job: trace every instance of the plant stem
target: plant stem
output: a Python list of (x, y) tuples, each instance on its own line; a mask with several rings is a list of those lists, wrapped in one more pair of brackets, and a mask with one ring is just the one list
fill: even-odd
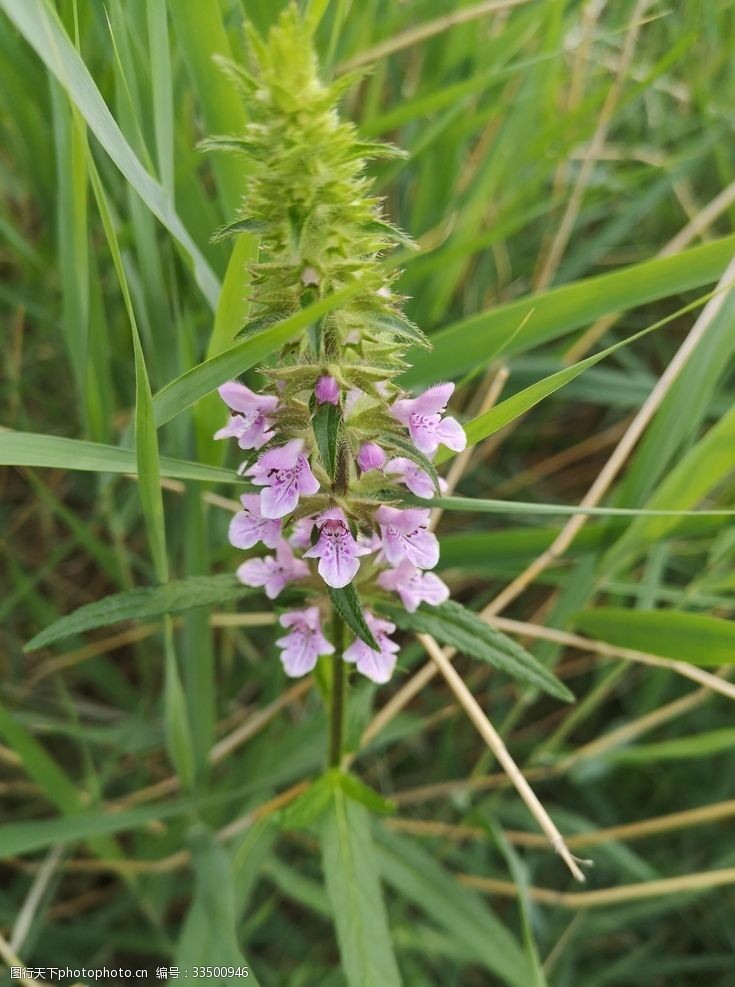
[(344, 649), (344, 623), (342, 619), (337, 613), (333, 612), (332, 626), (333, 630), (333, 641), (335, 649), (332, 661), (332, 685), (330, 701), (330, 734), (328, 767), (339, 767), (342, 757), (344, 709), (346, 694), (346, 680), (345, 667), (342, 653)]

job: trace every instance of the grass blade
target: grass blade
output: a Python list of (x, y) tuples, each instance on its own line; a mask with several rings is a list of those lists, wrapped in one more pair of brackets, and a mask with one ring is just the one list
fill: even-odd
[(92, 131), (126, 179), (161, 222), (181, 245), (191, 261), (196, 281), (210, 305), (214, 309), (219, 292), (218, 280), (176, 213), (173, 204), (162, 186), (152, 178), (126, 140), (106, 105), (86, 66), (72, 44), (56, 14), (40, 0), (0, 0), (0, 5), (14, 24), (65, 89)]

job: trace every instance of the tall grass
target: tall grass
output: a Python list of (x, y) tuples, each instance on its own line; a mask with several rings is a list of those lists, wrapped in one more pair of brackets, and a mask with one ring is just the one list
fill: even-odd
[[(504, 984), (548, 987), (731, 984), (733, 975), (732, 713), (735, 414), (733, 410), (735, 164), (729, 137), (735, 84), (734, 4), (414, 0), (313, 0), (304, 7), (326, 75), (371, 68), (342, 101), (363, 136), (400, 144), (409, 156), (369, 166), (391, 219), (420, 243), (383, 261), (400, 269), (410, 317), (432, 338), (433, 350), (412, 350), (406, 388), (453, 378), (471, 447), (442, 466), (451, 490), (434, 504), (443, 576), (457, 599), (534, 656), (542, 677), (530, 685), (459, 651), (454, 659), (419, 627), (402, 632), (398, 672), (388, 687), (352, 681), (348, 701), (346, 775), (323, 774), (328, 738), (321, 679), (287, 682), (274, 652), (274, 613), (230, 576), (237, 562), (226, 533), (235, 502), (234, 462), (212, 438), (223, 410), (212, 390), (235, 373), (248, 373), (346, 297), (333, 295), (253, 336), (236, 337), (248, 314), (243, 269), (258, 251), (255, 237), (209, 242), (236, 211), (249, 177), (243, 159), (196, 150), (204, 135), (242, 131), (248, 111), (214, 56), (245, 60), (244, 20), (265, 34), (285, 4), (279, 0), (109, 0), (0, 0), (0, 137), (3, 327), (3, 654), (0, 693), (0, 956), (9, 967), (106, 967), (155, 968), (249, 967), (249, 982), (270, 985)], [(550, 819), (575, 855), (593, 860), (579, 886), (548, 845)], [(576, 697), (572, 704), (540, 690), (554, 674)], [(243, 983), (243, 977), (207, 974), (206, 982)]]

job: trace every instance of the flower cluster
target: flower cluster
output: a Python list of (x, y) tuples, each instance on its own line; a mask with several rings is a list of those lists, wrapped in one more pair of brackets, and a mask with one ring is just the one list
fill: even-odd
[(436, 605), (447, 599), (449, 590), (432, 570), (439, 560), (439, 543), (429, 527), (430, 508), (415, 506), (415, 499), (430, 499), (441, 487), (431, 460), (440, 444), (459, 452), (467, 442), (459, 422), (445, 414), (454, 384), (438, 384), (416, 398), (403, 393), (393, 380), (407, 367), (402, 357), (409, 344), (425, 344), (425, 337), (406, 317), (379, 258), (401, 235), (383, 218), (380, 201), (368, 195), (365, 159), (397, 153), (390, 146), (360, 142), (351, 124), (340, 121), (335, 110), (340, 88), (320, 82), (310, 43), (295, 6), (285, 11), (267, 39), (251, 38), (254, 74), (236, 70), (237, 81), (247, 90), (250, 121), (244, 136), (210, 139), (209, 147), (245, 152), (252, 160), (248, 194), (232, 231), (257, 230), (261, 238), (259, 259), (250, 269), (253, 316), (246, 332), (255, 332), (349, 285), (353, 290), (348, 299), (283, 349), (277, 362), (260, 370), (266, 381), (258, 394), (238, 380), (223, 385), (219, 392), (231, 415), (215, 438), (233, 438), (247, 455), (239, 472), (250, 485), (230, 526), (230, 542), (245, 551), (263, 544), (271, 553), (246, 559), (237, 570), (239, 579), (275, 600), (287, 589), (300, 592), (304, 605), (282, 612), (278, 620), (286, 633), (277, 640), (286, 674), (298, 677), (313, 669), (319, 657), (335, 653), (323, 629), (336, 592), (349, 592), (364, 602), (364, 626), (368, 630), (345, 647), (342, 657), (375, 683), (389, 680), (396, 662), (395, 625), (379, 615), (380, 599), (395, 592), (410, 613), (421, 604)]

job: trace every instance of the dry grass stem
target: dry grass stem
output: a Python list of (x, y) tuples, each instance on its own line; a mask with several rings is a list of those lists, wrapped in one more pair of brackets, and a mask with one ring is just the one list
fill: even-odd
[(576, 859), (572, 856), (562, 836), (510, 755), (503, 741), (437, 642), (430, 635), (418, 634), (418, 639), (440, 671), (470, 719), (503, 768), (528, 808), (547, 837), (551, 846), (563, 859), (574, 877), (582, 883), (585, 879)]
[[(550, 889), (531, 887), (527, 889), (530, 899), (539, 903), (571, 909), (602, 907), (654, 897), (702, 891), (735, 884), (735, 867), (712, 871), (693, 873), (681, 876), (598, 890), (581, 892), (560, 892)], [(457, 879), (464, 885), (486, 893), (515, 898), (520, 894), (517, 886), (511, 882), (467, 874), (460, 874)]]
[(717, 676), (687, 662), (667, 658), (632, 649), (614, 646), (607, 643), (571, 633), (511, 619), (496, 617), (493, 621), (493, 625), (502, 630), (536, 639), (545, 640), (612, 658), (620, 658), (654, 667), (666, 669), (707, 687), (735, 701), (735, 685)]
[[(735, 275), (735, 258), (728, 266), (718, 284), (718, 291), (708, 302), (684, 341), (650, 393), (580, 504), (584, 508), (598, 506), (680, 373), (716, 318), (727, 298)], [(577, 514), (568, 520), (550, 547), (543, 553), (499, 594), (481, 613), (485, 618), (496, 615), (515, 599), (551, 564), (563, 555), (587, 521), (589, 515)]]
[[(655, 836), (668, 832), (705, 824), (712, 824), (735, 816), (735, 799), (631, 823), (623, 824), (571, 835), (565, 839), (569, 847), (577, 849), (613, 842), (627, 841)], [(444, 838), (460, 842), (468, 840), (487, 840), (487, 832), (482, 827), (452, 824), (431, 820), (421, 820), (406, 818), (389, 818), (384, 822), (387, 827), (394, 830), (428, 838)], [(546, 847), (546, 838), (538, 833), (506, 829), (505, 835), (512, 844), (532, 848)]]
[[(1, 933), (0, 934), (0, 955), (8, 967), (19, 967), (27, 969), (29, 964), (24, 964)], [(17, 983), (25, 985), (28, 987), (40, 987), (48, 981), (42, 981), (30, 976), (22, 976), (16, 979)], [(78, 984), (73, 987), (86, 987), (86, 985)]]

